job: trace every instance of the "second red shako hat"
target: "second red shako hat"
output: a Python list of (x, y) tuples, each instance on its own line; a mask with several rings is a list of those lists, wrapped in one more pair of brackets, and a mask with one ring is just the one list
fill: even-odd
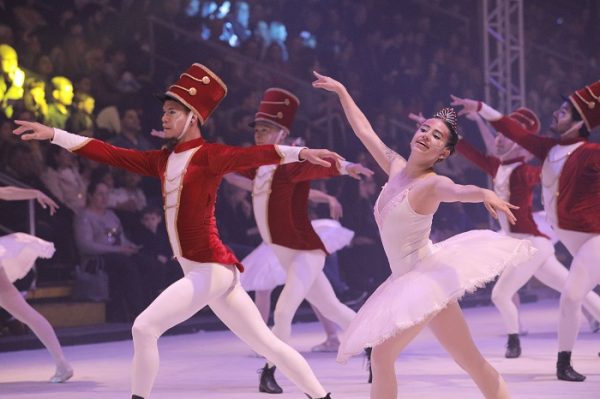
[(589, 132), (600, 125), (600, 80), (599, 80), (572, 93), (568, 98), (572, 105), (575, 107), (582, 118)]
[(254, 121), (250, 124), (252, 127), (258, 122), (266, 122), (289, 132), (294, 121), (295, 115), (300, 103), (299, 99), (293, 94), (285, 89), (277, 88), (270, 88), (265, 91), (262, 99), (260, 103), (258, 111), (255, 115)]
[(177, 81), (169, 87), (162, 99), (163, 100), (170, 98), (175, 100), (181, 103), (195, 113), (199, 118), (201, 124), (204, 124), (214, 110), (227, 94), (227, 87), (223, 81), (215, 73), (205, 66), (198, 63), (194, 63), (183, 73), (182, 73)]
[(538, 134), (541, 128), (541, 125), (539, 119), (535, 113), (535, 112), (528, 108), (524, 107), (520, 107), (515, 110), (508, 115), (509, 118), (515, 120), (525, 128), (529, 133), (534, 134)]

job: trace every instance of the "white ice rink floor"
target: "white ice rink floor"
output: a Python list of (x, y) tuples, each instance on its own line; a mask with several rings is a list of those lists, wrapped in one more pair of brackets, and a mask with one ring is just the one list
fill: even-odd
[[(583, 399), (600, 398), (600, 334), (591, 334), (586, 322), (583, 326), (574, 353), (575, 369), (589, 377), (582, 384), (557, 381), (555, 376), (557, 300), (553, 299), (522, 305), (522, 322), (529, 335), (522, 338), (523, 356), (517, 360), (503, 358), (505, 339), (499, 313), (492, 307), (469, 308), (464, 311), (477, 344), (484, 354), (507, 380), (513, 398), (534, 399), (540, 398)], [(163, 337), (159, 342), (162, 363), (151, 398), (156, 399), (189, 399), (193, 398), (230, 399), (269, 399), (306, 398), (303, 394), (278, 372), (278, 379), (284, 390), (284, 395), (270, 395), (257, 393), (258, 370), (263, 364), (262, 360), (253, 356), (250, 350), (231, 333), (222, 331)], [(29, 399), (48, 399), (129, 398), (132, 341), (117, 342), (66, 347), (65, 352), (75, 368), (75, 378), (64, 384), (52, 384), (45, 382), (53, 372), (53, 365), (47, 352), (40, 350), (0, 353), (0, 398)], [(435, 341), (429, 331), (425, 331), (406, 350), (396, 363), (399, 383), (399, 398), (432, 399), (460, 399), (481, 398), (473, 383), (452, 361)], [(335, 399), (369, 398), (369, 391), (363, 357), (356, 357), (344, 366), (334, 362), (335, 354), (317, 354), (308, 352), (312, 346), (321, 342), (324, 336), (318, 323), (294, 324), (292, 344), (304, 354), (325, 387), (332, 392)]]

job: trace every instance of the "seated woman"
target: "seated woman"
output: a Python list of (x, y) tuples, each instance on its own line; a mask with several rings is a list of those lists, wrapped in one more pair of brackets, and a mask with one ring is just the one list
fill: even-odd
[(115, 213), (108, 208), (109, 187), (101, 181), (93, 181), (88, 185), (87, 196), (87, 206), (75, 217), (74, 226), (76, 243), (84, 264), (94, 261), (100, 261), (108, 275), (110, 299), (107, 305), (107, 317), (109, 321), (131, 321), (142, 311), (144, 304), (144, 287), (141, 283), (139, 266), (134, 256), (140, 248), (125, 237), (121, 222)]

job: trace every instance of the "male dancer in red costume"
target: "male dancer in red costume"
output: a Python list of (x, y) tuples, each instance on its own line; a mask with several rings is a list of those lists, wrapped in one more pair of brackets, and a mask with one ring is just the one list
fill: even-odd
[(214, 210), (217, 189), (222, 177), (226, 173), (267, 164), (289, 163), (303, 160), (329, 167), (329, 161), (339, 161), (340, 156), (330, 151), (272, 145), (242, 148), (206, 143), (202, 137), (200, 127), (224, 97), (228, 89), (219, 77), (203, 65), (193, 64), (168, 90), (164, 98), (162, 123), (164, 131), (162, 137), (177, 140), (173, 150), (141, 151), (121, 149), (97, 140), (76, 135), (35, 123), (16, 121), (19, 126), (13, 133), (23, 135), (23, 139), (47, 140), (86, 157), (140, 174), (155, 177), (161, 180), (167, 229), (174, 254), (184, 270), (184, 277), (167, 288), (136, 320), (132, 329), (134, 342), (132, 399), (148, 398), (158, 371), (159, 358), (157, 340), (166, 330), (190, 317), (207, 305), (231, 330), (256, 351), (277, 364), (292, 381), (312, 398), (330, 398), (300, 354), (274, 336), (263, 321), (251, 299), (239, 284), (238, 273), (244, 269), (230, 250), (221, 243), (216, 226)]
[(532, 134), (519, 123), (481, 102), (453, 97), (453, 105), (463, 106), (461, 113), (477, 112), (499, 132), (525, 148), (543, 162), (541, 178), (544, 207), (548, 218), (558, 237), (572, 255), (573, 259), (568, 278), (561, 295), (558, 337), (559, 345), (557, 364), (557, 379), (569, 381), (582, 381), (586, 378), (571, 367), (571, 353), (579, 331), (581, 306), (585, 297), (600, 281), (600, 213), (600, 145), (587, 141), (589, 132), (600, 125), (600, 80), (571, 94), (554, 112), (550, 129), (560, 137), (554, 138)]
[[(518, 238), (530, 240), (538, 250), (534, 256), (524, 263), (504, 270), (494, 286), (491, 297), (493, 302), (501, 314), (508, 331), (508, 339), (505, 358), (515, 358), (521, 355), (518, 308), (512, 300), (513, 295), (534, 276), (543, 283), (560, 293), (567, 282), (568, 271), (556, 258), (552, 241), (539, 231), (533, 217), (533, 191), (540, 182), (541, 167), (526, 162), (532, 158), (532, 154), (519, 145), (502, 135), (498, 135), (494, 138), (490, 130), (476, 112), (466, 116), (476, 122), (486, 144), (494, 141), (491, 155), (485, 155), (463, 138), (457, 143), (456, 151), (479, 167), (493, 178), (494, 190), (502, 199), (520, 207), (514, 211), (518, 221), (512, 226), (503, 214), (499, 216), (500, 229), (506, 234)], [(539, 134), (540, 122), (534, 112), (527, 108), (520, 108), (507, 116), (518, 123), (531, 134)], [(584, 306), (594, 315), (600, 316), (600, 297), (593, 292), (589, 292), (584, 299)]]
[[(312, 227), (308, 214), (308, 199), (311, 181), (346, 174), (358, 178), (362, 175), (372, 175), (373, 172), (359, 164), (342, 161), (339, 166), (333, 165), (326, 167), (304, 163), (284, 165), (267, 165), (240, 172), (244, 176), (253, 179), (253, 209), (259, 231), (264, 242), (271, 245), (279, 261), (287, 273), (286, 282), (275, 307), (273, 333), (284, 342), (289, 342), (293, 317), (304, 298), (310, 303), (325, 317), (345, 329), (354, 317), (356, 313), (338, 300), (330, 283), (323, 271), (327, 251), (324, 245)], [(265, 91), (253, 124), (256, 145), (277, 144), (283, 141), (289, 133), (299, 102), (298, 98), (287, 90), (276, 88), (270, 88)], [(274, 378), (275, 365), (269, 360), (262, 370), (259, 386), (260, 392), (275, 393), (284, 392)]]

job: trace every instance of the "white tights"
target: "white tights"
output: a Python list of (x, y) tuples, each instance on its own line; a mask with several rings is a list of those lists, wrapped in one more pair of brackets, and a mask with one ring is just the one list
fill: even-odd
[(346, 329), (355, 316), (355, 312), (338, 300), (329, 281), (323, 271), (325, 255), (321, 250), (304, 251), (291, 249), (273, 244), (273, 249), (278, 259), (287, 272), (286, 282), (277, 302), (274, 312), (274, 322), (273, 331), (275, 335), (285, 342), (289, 341), (291, 334), (292, 319), (304, 299), (312, 305), (326, 318), (339, 325), (342, 329)]
[(52, 327), (46, 319), (28, 304), (20, 293), (9, 280), (4, 269), (0, 266), (0, 306), (10, 313), (14, 317), (28, 326), (40, 340), (50, 353), (56, 365), (57, 373), (71, 368), (65, 358), (56, 335)]
[(132, 393), (147, 399), (150, 394), (159, 366), (158, 338), (168, 329), (192, 316), (207, 304), (227, 327), (255, 351), (271, 361), (295, 384), (304, 392), (314, 398), (324, 397), (327, 393), (316, 378), (306, 360), (296, 351), (275, 337), (263, 321), (255, 305), (239, 283), (237, 271), (234, 266), (227, 266), (211, 263), (196, 263), (180, 258), (180, 263), (184, 271), (184, 277), (165, 289), (152, 304), (137, 317), (132, 329), (134, 344), (134, 351), (132, 385)]
[(396, 399), (398, 393), (395, 369), (395, 362), (400, 353), (427, 324), (440, 343), (460, 367), (464, 369), (472, 378), (486, 399), (509, 399), (510, 395), (507, 387), (502, 377), (483, 357), (475, 345), (472, 339), (460, 307), (456, 302), (452, 302), (444, 309), (430, 318), (410, 328), (404, 330), (380, 344), (373, 347), (371, 362), (373, 374), (373, 380), (371, 388), (371, 399)]
[[(527, 236), (517, 238), (525, 238), (532, 241), (534, 247), (538, 250), (531, 259), (523, 263), (504, 270), (496, 283), (492, 292), (492, 300), (499, 311), (507, 328), (507, 334), (517, 334), (519, 330), (519, 323), (518, 308), (512, 300), (513, 295), (534, 276), (547, 286), (559, 292), (563, 290), (567, 281), (569, 272), (556, 258), (554, 254), (554, 247), (551, 241), (544, 237)], [(600, 297), (593, 292), (588, 292), (583, 300), (583, 304), (586, 308), (596, 319), (600, 320)], [(567, 326), (562, 327), (565, 331)]]
[[(554, 227), (557, 235), (573, 257), (567, 280), (561, 294), (558, 337), (559, 351), (572, 351), (579, 331), (581, 315), (581, 306), (588, 294), (596, 285), (600, 284), (600, 235), (566, 230)], [(598, 316), (592, 309), (588, 309), (598, 321)]]

